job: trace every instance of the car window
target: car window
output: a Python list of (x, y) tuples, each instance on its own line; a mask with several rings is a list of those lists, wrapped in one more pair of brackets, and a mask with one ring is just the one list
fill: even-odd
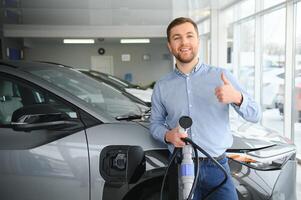
[(25, 149), (34, 148), (84, 130), (85, 126), (89, 127), (99, 123), (83, 111), (61, 98), (40, 87), (29, 82), (6, 74), (0, 73), (0, 150), (11, 149)]
[(111, 80), (116, 82), (124, 86), (124, 87), (128, 87), (126, 88), (130, 87), (130, 85), (123, 81), (115, 77), (108, 75), (108, 78), (111, 79)]
[(117, 87), (124, 89), (129, 87), (129, 85), (113, 77), (112, 79), (111, 76), (101, 73), (93, 71), (88, 71), (84, 73), (90, 76), (99, 80), (105, 81)]
[(281, 73), (277, 75), (279, 78), (284, 79), (285, 77), (285, 73)]
[(48, 69), (37, 70), (33, 70), (30, 72), (49, 82), (57, 86), (76, 97), (81, 99), (90, 104), (96, 109), (100, 111), (108, 114), (113, 117), (130, 114), (141, 114), (140, 108), (132, 101), (124, 95), (118, 90), (111, 86), (103, 82), (99, 82), (75, 70), (67, 69), (63, 68), (57, 69)]
[(24, 84), (18, 81), (12, 80), (14, 79), (5, 78), (1, 76), (0, 79), (0, 125), (7, 125), (11, 124), (12, 117), (14, 112), (19, 109), (23, 107), (40, 104), (50, 105), (54, 107), (58, 110), (66, 114), (72, 118), (78, 118), (76, 112), (72, 109), (59, 101), (55, 97), (51, 97), (49, 93), (43, 91)]

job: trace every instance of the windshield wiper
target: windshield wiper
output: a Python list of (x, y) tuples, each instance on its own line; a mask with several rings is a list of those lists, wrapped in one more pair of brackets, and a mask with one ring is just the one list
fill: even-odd
[(151, 113), (151, 108), (148, 109), (142, 112), (142, 114), (128, 114), (117, 116), (114, 118), (117, 120), (133, 120), (137, 119), (146, 120), (150, 117)]
[(115, 119), (117, 120), (131, 120), (140, 119), (144, 116), (136, 114), (135, 114), (127, 114), (125, 115), (116, 116)]
[(151, 114), (151, 108), (148, 109), (143, 112), (143, 116), (150, 116)]

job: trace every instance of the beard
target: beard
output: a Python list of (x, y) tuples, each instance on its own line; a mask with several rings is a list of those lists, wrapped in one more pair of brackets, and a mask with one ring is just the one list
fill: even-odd
[(175, 53), (174, 55), (176, 59), (182, 63), (189, 63), (194, 60), (194, 58), (197, 56), (192, 52), (191, 54), (184, 56), (179, 53)]

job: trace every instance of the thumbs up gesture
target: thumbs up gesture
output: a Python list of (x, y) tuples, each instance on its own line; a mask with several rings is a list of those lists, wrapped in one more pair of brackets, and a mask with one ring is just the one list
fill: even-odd
[(241, 93), (234, 88), (230, 82), (222, 72), (221, 77), (221, 79), (223, 83), (223, 84), (215, 89), (215, 94), (217, 98), (219, 101), (220, 102), (225, 104), (234, 103), (239, 106), (241, 105), (243, 98)]

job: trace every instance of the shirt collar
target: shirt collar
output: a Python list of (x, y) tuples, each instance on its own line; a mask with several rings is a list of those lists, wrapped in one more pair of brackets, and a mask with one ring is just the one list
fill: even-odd
[(175, 65), (174, 72), (178, 75), (186, 77), (186, 76), (190, 76), (192, 74), (197, 73), (195, 72), (199, 71), (203, 64), (204, 63), (200, 62), (200, 59), (196, 65), (189, 74), (185, 74), (178, 69), (176, 65), (175, 63)]

